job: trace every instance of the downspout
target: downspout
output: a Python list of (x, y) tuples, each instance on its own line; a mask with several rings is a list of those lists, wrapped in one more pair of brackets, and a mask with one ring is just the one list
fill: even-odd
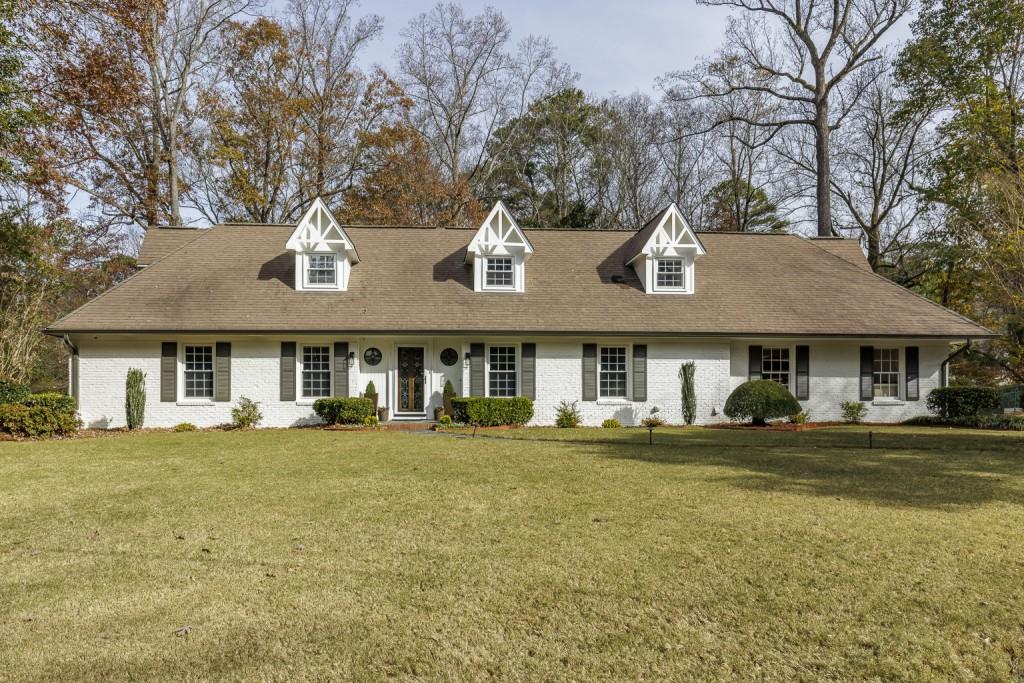
[(68, 334), (64, 334), (61, 339), (65, 346), (74, 354), (78, 354), (79, 351), (77, 347), (71, 342)]
[(75, 357), (79, 355), (79, 350), (71, 341), (66, 332), (61, 338), (63, 343), (70, 353), (68, 361), (68, 384), (67, 388), (68, 394), (74, 396), (77, 402), (78, 398), (76, 388), (75, 365)]
[(942, 362), (940, 367), (941, 379), (941, 386), (944, 387), (948, 386), (949, 377), (948, 376), (948, 365), (954, 360), (969, 350), (971, 346), (971, 339), (967, 339), (965, 344), (951, 354)]

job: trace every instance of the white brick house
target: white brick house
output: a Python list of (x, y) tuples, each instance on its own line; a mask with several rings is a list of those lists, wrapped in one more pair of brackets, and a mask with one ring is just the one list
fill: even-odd
[(296, 226), (223, 224), (210, 229), (153, 229), (140, 252), (140, 272), (51, 326), (46, 332), (64, 339), (71, 354), (71, 391), (78, 397), (82, 420), (91, 427), (123, 426), (125, 379), (128, 368), (141, 368), (147, 376), (146, 426), (213, 425), (230, 421), (230, 409), (242, 395), (261, 403), (265, 426), (289, 426), (317, 421), (311, 406), (318, 396), (358, 396), (372, 380), (391, 419), (430, 419), (448, 380), (459, 395), (528, 396), (535, 400), (535, 423), (551, 424), (560, 400), (577, 401), (587, 425), (597, 425), (610, 416), (633, 425), (657, 407), (669, 423), (682, 423), (680, 367), (695, 362), (699, 423), (719, 422), (728, 393), (750, 377), (771, 378), (788, 386), (815, 420), (838, 420), (841, 401), (865, 400), (870, 421), (896, 422), (925, 412), (923, 397), (941, 383), (951, 344), (992, 335), (987, 330), (872, 273), (854, 241), (806, 239), (790, 235), (694, 233), (672, 205), (638, 231), (521, 230), (500, 202), (477, 230), (340, 226), (318, 199)]

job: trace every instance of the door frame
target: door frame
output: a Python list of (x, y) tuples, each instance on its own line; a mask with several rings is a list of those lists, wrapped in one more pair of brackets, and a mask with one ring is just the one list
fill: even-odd
[[(431, 372), (428, 365), (429, 353), (429, 346), (425, 343), (407, 343), (395, 342), (394, 347), (393, 360), (391, 366), (393, 396), (395, 397), (395, 405), (393, 414), (396, 419), (421, 418), (426, 417), (431, 395)], [(423, 354), (423, 371), (424, 375), (423, 392), (423, 411), (401, 411), (399, 407), (400, 393), (398, 368), (399, 360), (399, 350), (405, 348), (420, 349)]]

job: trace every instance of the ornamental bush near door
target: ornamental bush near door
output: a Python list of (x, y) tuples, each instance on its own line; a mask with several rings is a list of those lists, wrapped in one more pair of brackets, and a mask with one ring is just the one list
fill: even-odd
[(534, 408), (532, 399), (521, 397), (501, 398), (491, 397), (470, 397), (466, 398), (454, 398), (452, 402), (457, 422), (481, 426), (494, 426), (525, 425), (531, 420), (534, 414)]
[(367, 418), (375, 415), (374, 404), (369, 398), (332, 397), (319, 399), (314, 402), (313, 410), (324, 423), (330, 425), (342, 424), (355, 425), (362, 425)]
[(754, 424), (763, 426), (767, 420), (787, 417), (800, 412), (801, 406), (786, 387), (772, 380), (753, 380), (743, 383), (731, 393), (726, 402), (723, 413), (735, 420), (743, 420), (750, 419)]

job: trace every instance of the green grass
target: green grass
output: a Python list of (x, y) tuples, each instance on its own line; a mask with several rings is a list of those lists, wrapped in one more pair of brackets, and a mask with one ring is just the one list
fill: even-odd
[(540, 430), (492, 432), (485, 438), (311, 430), (143, 435), (40, 443), (0, 443), (0, 680), (555, 680), (1024, 680), (1024, 438), (1019, 434), (900, 428), (877, 430), (872, 451), (864, 429), (838, 428), (799, 433), (659, 429), (651, 447), (643, 430)]

